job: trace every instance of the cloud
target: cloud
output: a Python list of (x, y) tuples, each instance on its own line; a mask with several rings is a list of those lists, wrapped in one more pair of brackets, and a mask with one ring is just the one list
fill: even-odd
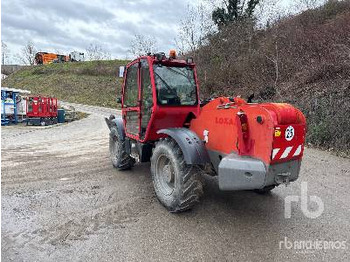
[(134, 34), (141, 34), (153, 37), (158, 43), (160, 51), (166, 51), (173, 47), (179, 21), (184, 15), (186, 11), (187, 0), (172, 1), (160, 0), (156, 1), (146, 0), (106, 0), (102, 1), (60, 0), (43, 1), (39, 0), (2, 0), (2, 40), (5, 41), (14, 55), (29, 40), (34, 42), (38, 50), (49, 51), (59, 50), (67, 53), (75, 50), (84, 51), (90, 43), (96, 43), (101, 45), (112, 54), (112, 58), (126, 58)]

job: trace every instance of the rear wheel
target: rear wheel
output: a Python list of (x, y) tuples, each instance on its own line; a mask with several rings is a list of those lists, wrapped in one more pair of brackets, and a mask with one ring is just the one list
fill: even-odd
[(168, 138), (157, 143), (151, 159), (151, 171), (155, 192), (160, 202), (171, 212), (181, 212), (190, 209), (198, 202), (203, 192), (202, 184), (196, 167), (185, 163), (181, 149), (174, 140)]
[(125, 142), (121, 137), (116, 127), (112, 127), (110, 131), (109, 148), (110, 154), (110, 158), (114, 167), (120, 170), (124, 170), (129, 169), (135, 164), (135, 160), (130, 155), (126, 153), (125, 148)]

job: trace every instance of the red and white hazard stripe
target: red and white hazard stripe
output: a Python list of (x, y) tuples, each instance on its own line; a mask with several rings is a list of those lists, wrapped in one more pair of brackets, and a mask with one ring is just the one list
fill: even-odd
[(272, 160), (276, 160), (290, 158), (300, 155), (302, 151), (302, 145), (297, 145), (295, 146), (291, 146), (284, 148), (274, 148), (272, 152)]

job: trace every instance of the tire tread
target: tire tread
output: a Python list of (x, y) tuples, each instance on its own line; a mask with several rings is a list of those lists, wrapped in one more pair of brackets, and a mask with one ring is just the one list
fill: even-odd
[[(185, 211), (190, 209), (197, 203), (198, 203), (203, 193), (203, 187), (201, 181), (199, 177), (198, 170), (196, 166), (188, 165), (185, 162), (182, 152), (180, 148), (174, 140), (170, 138), (166, 138), (157, 142), (151, 158), (151, 163), (155, 163), (158, 153), (159, 148), (164, 147), (168, 148), (174, 153), (175, 159), (174, 159), (179, 167), (180, 188), (179, 193), (174, 201), (171, 206), (166, 206), (164, 202), (159, 198), (156, 186), (155, 188), (158, 198), (163, 205), (171, 212), (180, 212)], [(153, 164), (151, 164), (152, 177), (154, 176), (155, 168)]]

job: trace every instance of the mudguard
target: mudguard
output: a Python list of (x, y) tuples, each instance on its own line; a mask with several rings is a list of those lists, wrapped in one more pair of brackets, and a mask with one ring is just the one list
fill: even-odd
[(185, 162), (192, 165), (204, 165), (211, 162), (207, 151), (203, 142), (198, 137), (195, 133), (190, 130), (186, 128), (170, 128), (168, 129), (162, 129), (157, 132), (159, 134), (165, 134), (174, 139), (182, 150)]
[(112, 126), (116, 126), (119, 134), (123, 142), (125, 139), (125, 133), (123, 121), (121, 117), (116, 117), (115, 115), (111, 115), (109, 118), (105, 118), (105, 120), (109, 129), (113, 128), (112, 127)]

